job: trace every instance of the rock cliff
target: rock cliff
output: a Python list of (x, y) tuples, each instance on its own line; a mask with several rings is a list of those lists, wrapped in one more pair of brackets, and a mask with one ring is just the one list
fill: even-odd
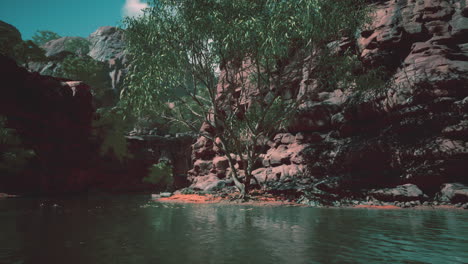
[(107, 26), (98, 28), (95, 32), (91, 34), (88, 38), (91, 44), (90, 49), (89, 56), (96, 60), (107, 63), (109, 68), (109, 75), (111, 79), (112, 89), (119, 92), (122, 90), (124, 77), (127, 71), (127, 59), (124, 52), (125, 47), (124, 36), (124, 30), (114, 27)]
[(16, 65), (15, 61), (5, 56), (0, 56), (0, 107), (0, 115), (7, 117), (9, 126), (15, 128), (25, 145), (34, 151), (36, 155), (34, 162), (25, 174), (18, 178), (3, 178), (1, 184), (3, 188), (16, 190), (54, 192), (66, 190), (71, 192), (85, 189), (89, 181), (86, 164), (92, 151), (92, 147), (89, 141), (91, 130), (91, 124), (93, 113), (92, 97), (89, 86), (84, 83), (45, 76), (30, 72)]
[[(411, 1), (392, 0), (375, 2), (375, 15), (372, 23), (360, 35), (354, 44), (345, 39), (338, 43), (338, 49), (343, 50), (354, 45), (358, 48), (360, 60), (368, 67), (381, 67), (391, 73), (390, 86), (384, 90), (358, 96), (351, 88), (342, 90), (326, 91), (314, 82), (314, 55), (292, 58), (290, 65), (296, 68), (294, 78), (284, 90), (307, 91), (311, 99), (304, 104), (289, 130), (278, 134), (268, 142), (262, 163), (253, 173), (272, 192), (287, 192), (299, 194), (324, 195), (335, 198), (351, 195), (360, 195), (371, 189), (390, 187), (405, 184), (416, 184), (425, 194), (433, 196), (444, 182), (468, 182), (468, 76), (468, 1), (415, 0)], [(201, 136), (192, 147), (192, 158), (195, 166), (191, 171), (192, 188), (208, 190), (231, 183), (226, 177), (227, 163), (211, 142)]]
[[(108, 75), (108, 80), (110, 84), (108, 88), (113, 90), (116, 95), (123, 89), (123, 82), (127, 69), (127, 62), (124, 50), (125, 46), (123, 29), (108, 26), (99, 28), (86, 39), (79, 37), (64, 37), (50, 41), (42, 47), (46, 52), (47, 62), (41, 62), (31, 63), (30, 69), (43, 75), (49, 75), (59, 77), (63, 74), (62, 69), (63, 62), (66, 57), (70, 55), (88, 56), (97, 61), (104, 63), (105, 67), (105, 74)], [(87, 40), (89, 43), (89, 52), (86, 54), (76, 54), (68, 50), (66, 44), (73, 40)]]
[[(101, 155), (99, 150), (102, 143), (97, 141), (92, 121), (99, 117), (95, 113), (96, 98), (92, 96), (94, 88), (82, 82), (53, 77), (47, 75), (60, 75), (63, 60), (70, 55), (76, 55), (67, 50), (66, 43), (72, 40), (85, 40), (77, 37), (64, 37), (45, 43), (44, 48), (49, 61), (44, 63), (30, 63), (33, 73), (17, 65), (14, 59), (1, 55), (0, 60), (0, 114), (8, 119), (7, 125), (16, 130), (24, 146), (34, 151), (35, 155), (24, 172), (16, 176), (0, 175), (0, 190), (17, 193), (38, 193), (47, 194), (81, 192), (92, 190), (117, 191), (145, 191), (154, 190), (160, 186), (143, 182), (143, 178), (148, 176), (149, 168), (161, 160), (167, 160), (173, 167), (174, 185), (181, 188), (186, 186), (186, 173), (191, 165), (190, 154), (190, 146), (193, 142), (193, 136), (163, 137), (145, 133), (126, 137), (130, 156), (121, 162), (111, 155)], [(107, 65), (113, 89), (118, 90), (122, 88), (123, 78), (126, 71), (126, 61), (124, 53), (123, 31), (113, 27), (102, 27), (89, 36), (90, 48), (89, 56)], [(0, 21), (1, 54), (13, 54), (13, 47), (22, 41), (20, 32), (13, 26)]]
[(22, 40), (20, 32), (13, 26), (9, 24), (2, 21), (0, 21), (0, 53), (7, 54), (13, 54), (13, 48), (18, 44), (22, 42)]
[(116, 160), (112, 155), (99, 155), (100, 142), (96, 142), (93, 132), (93, 121), (95, 117), (91, 87), (79, 81), (74, 81), (31, 73), (24, 68), (17, 66), (14, 60), (5, 56), (0, 56), (0, 116), (6, 116), (9, 126), (17, 131), (25, 147), (34, 151), (35, 155), (24, 172), (16, 176), (0, 175), (0, 190), (16, 193), (37, 193), (48, 194), (79, 193), (91, 190), (112, 191), (146, 191), (155, 190), (161, 186), (143, 182), (143, 178), (147, 176), (152, 165), (164, 160), (173, 166), (174, 186), (178, 188), (186, 187), (186, 173), (191, 165), (190, 146), (193, 142), (193, 137), (188, 135), (179, 135), (175, 137), (164, 137), (153, 135), (135, 135), (127, 137), (129, 157), (122, 161)]

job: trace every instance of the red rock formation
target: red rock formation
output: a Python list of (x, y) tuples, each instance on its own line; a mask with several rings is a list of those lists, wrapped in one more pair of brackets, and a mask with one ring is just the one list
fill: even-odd
[(29, 72), (25, 69), (17, 66), (13, 60), (1, 55), (0, 62), (0, 115), (7, 116), (9, 125), (17, 130), (26, 146), (34, 150), (36, 154), (35, 163), (23, 177), (11, 179), (10, 184), (2, 182), (3, 187), (9, 185), (14, 189), (24, 191), (62, 192), (71, 191), (79, 191), (86, 188), (89, 180), (86, 165), (92, 152), (92, 147), (89, 140), (91, 131), (91, 124), (93, 112), (92, 97), (89, 86), (83, 83), (64, 80)]
[[(468, 4), (466, 0), (458, 1), (423, 0), (403, 1), (391, 0), (375, 4), (375, 19), (357, 40), (361, 60), (369, 67), (381, 66), (393, 73), (391, 87), (381, 94), (369, 95), (356, 103), (352, 89), (327, 92), (313, 78), (314, 55), (296, 54), (286, 66), (295, 76), (283, 89), (292, 93), (307, 94), (310, 100), (304, 104), (287, 132), (279, 134), (267, 142), (262, 164), (253, 172), (259, 180), (268, 182), (271, 190), (298, 191), (320, 189), (332, 194), (341, 195), (346, 191), (356, 191), (379, 187), (392, 187), (400, 184), (415, 183), (427, 194), (434, 194), (442, 183), (456, 181), (467, 182), (468, 159), (468, 73)], [(208, 139), (201, 137), (193, 146), (193, 160), (196, 167), (190, 172), (194, 187), (207, 190), (230, 182), (224, 178), (226, 169), (218, 165), (223, 156)], [(347, 38), (330, 44), (341, 50), (353, 45)], [(220, 87), (225, 87), (221, 81)]]

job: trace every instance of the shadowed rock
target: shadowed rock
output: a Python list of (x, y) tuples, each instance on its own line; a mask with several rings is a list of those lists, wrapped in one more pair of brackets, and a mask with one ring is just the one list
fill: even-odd
[(458, 183), (448, 183), (441, 186), (441, 190), (438, 194), (437, 196), (438, 200), (442, 202), (460, 203), (468, 202), (468, 186)]
[(424, 199), (424, 194), (416, 185), (412, 184), (404, 184), (393, 188), (389, 188), (370, 191), (369, 195), (377, 200), (389, 202), (396, 201), (411, 201), (420, 200)]

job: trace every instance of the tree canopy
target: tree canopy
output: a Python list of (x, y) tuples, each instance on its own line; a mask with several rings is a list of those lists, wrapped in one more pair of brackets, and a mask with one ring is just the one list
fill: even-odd
[[(290, 73), (285, 67), (291, 57), (300, 50), (311, 54), (315, 50), (325, 48), (328, 43), (345, 35), (353, 35), (366, 21), (368, 11), (363, 1), (296, 0), (292, 1), (272, 0), (249, 1), (209, 0), (192, 1), (160, 0), (152, 3), (143, 16), (126, 20), (127, 51), (131, 58), (131, 66), (127, 81), (127, 87), (122, 94), (122, 105), (138, 116), (146, 116), (156, 112), (168, 120), (180, 123), (197, 132), (203, 122), (209, 127), (209, 133), (202, 131), (202, 135), (212, 140), (225, 154), (229, 162), (236, 185), (243, 194), (247, 191), (251, 179), (255, 180), (251, 173), (259, 156), (258, 144), (261, 140), (284, 126), (302, 100), (295, 94), (285, 95), (282, 91), (291, 78)], [(241, 183), (231, 152), (246, 161), (245, 180)]]
[(23, 65), (27, 68), (28, 68), (30, 62), (37, 62), (46, 61), (47, 59), (45, 55), (45, 51), (34, 43), (33, 41), (27, 40), (28, 41), (23, 41), (14, 47), (14, 57), (16, 58), (17, 62)]
[(46, 30), (39, 30), (35, 32), (36, 33), (32, 36), (32, 40), (36, 45), (41, 46), (50, 41), (53, 40), (61, 38), (62, 37), (58, 34), (52, 31)]

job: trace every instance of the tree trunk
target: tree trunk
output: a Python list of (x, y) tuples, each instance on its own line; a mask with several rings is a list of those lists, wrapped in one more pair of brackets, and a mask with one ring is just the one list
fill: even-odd
[(240, 193), (240, 199), (244, 199), (246, 195), (246, 186), (240, 181), (238, 176), (237, 171), (235, 168), (231, 157), (230, 154), (226, 154), (226, 156), (228, 160), (229, 165), (231, 169), (231, 175), (235, 184), (235, 185), (238, 189)]

